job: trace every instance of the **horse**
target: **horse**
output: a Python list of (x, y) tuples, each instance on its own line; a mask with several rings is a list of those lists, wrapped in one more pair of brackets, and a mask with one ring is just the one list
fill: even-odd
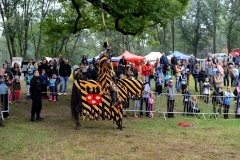
[(99, 119), (105, 120), (105, 118), (112, 120), (117, 124), (117, 129), (123, 130), (122, 122), (123, 114), (122, 109), (128, 98), (130, 98), (134, 95), (141, 98), (143, 88), (143, 84), (141, 81), (133, 79), (123, 79), (117, 81), (117, 86), (113, 86), (109, 89), (110, 93), (105, 91), (98, 82), (91, 80), (75, 80), (72, 88), (71, 105), (71, 109), (72, 117), (75, 118), (76, 128), (78, 131), (81, 127), (79, 120), (79, 115), (82, 114), (85, 120), (85, 116), (89, 116), (89, 118), (93, 120)]

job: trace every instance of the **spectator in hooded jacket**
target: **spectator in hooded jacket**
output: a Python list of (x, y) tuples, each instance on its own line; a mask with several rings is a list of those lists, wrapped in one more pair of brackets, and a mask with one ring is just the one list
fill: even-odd
[[(68, 81), (71, 74), (71, 68), (69, 64), (68, 65), (68, 60), (64, 60), (64, 64), (63, 62), (60, 66), (60, 70), (59, 70), (61, 78), (60, 88), (59, 93), (59, 95), (62, 95), (62, 90), (64, 93), (64, 95), (67, 95)], [(63, 91), (63, 87), (64, 85), (64, 89)]]

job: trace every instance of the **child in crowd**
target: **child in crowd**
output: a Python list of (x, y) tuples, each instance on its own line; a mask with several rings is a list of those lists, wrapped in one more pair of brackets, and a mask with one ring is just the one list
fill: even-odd
[(162, 91), (163, 78), (162, 75), (159, 74), (156, 80), (157, 89), (156, 89), (158, 96), (161, 95)]
[(205, 78), (205, 81), (203, 85), (203, 90), (204, 98), (204, 102), (207, 103), (209, 102), (210, 91), (210, 87), (209, 78)]
[(153, 93), (151, 92), (149, 95), (148, 102), (149, 100), (149, 105), (148, 108), (149, 106), (148, 112), (149, 110), (149, 117), (153, 118), (153, 111), (152, 113), (153, 109), (154, 101), (155, 97)]
[(196, 96), (192, 96), (192, 98), (190, 102), (190, 105), (189, 112), (194, 114), (195, 113), (199, 113), (200, 111), (200, 109), (198, 109), (198, 101)]
[(169, 71), (167, 71), (166, 74), (165, 79), (164, 77), (165, 81), (165, 87), (167, 87), (170, 79), (173, 77), (171, 76)]
[(170, 65), (168, 65), (166, 71), (166, 73), (169, 72), (169, 74), (172, 78), (173, 74), (173, 70), (172, 70)]
[(16, 102), (20, 102), (20, 97), (21, 87), (20, 80), (19, 76), (15, 76), (13, 83), (14, 95), (14, 99)]
[(190, 101), (190, 97), (191, 93), (189, 92), (188, 88), (185, 88), (182, 94), (183, 94), (183, 99), (184, 109), (183, 113), (184, 111), (183, 116), (186, 115), (188, 115), (189, 111), (189, 109), (190, 103), (189, 105)]
[(55, 73), (54, 75), (53, 73), (52, 78), (50, 78), (49, 83), (50, 96), (49, 100), (52, 101), (56, 101), (56, 96), (55, 89), (56, 85), (55, 87), (56, 84), (56, 81), (57, 77)]
[(182, 92), (183, 95), (183, 91), (187, 88), (187, 84), (186, 79), (187, 81), (187, 76), (185, 72), (186, 71), (182, 71), (182, 73), (180, 77), (181, 86)]
[(27, 99), (30, 99), (31, 98), (30, 89), (30, 82), (33, 77), (32, 70), (30, 69), (28, 69), (28, 71), (24, 78), (24, 79), (26, 82), (27, 95)]
[(45, 69), (42, 69), (42, 73), (39, 77), (42, 88), (42, 99), (48, 98), (47, 93), (47, 89), (48, 77), (46, 73), (45, 74)]

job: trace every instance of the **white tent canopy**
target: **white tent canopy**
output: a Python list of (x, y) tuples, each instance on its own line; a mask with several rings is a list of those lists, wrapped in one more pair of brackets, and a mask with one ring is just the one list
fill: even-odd
[(159, 52), (152, 52), (145, 56), (146, 58), (146, 60), (154, 61), (158, 58), (161, 59), (159, 58), (163, 55)]

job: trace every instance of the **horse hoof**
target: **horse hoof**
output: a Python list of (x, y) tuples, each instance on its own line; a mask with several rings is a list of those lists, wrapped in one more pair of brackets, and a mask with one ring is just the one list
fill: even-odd
[(124, 130), (124, 127), (123, 126), (118, 126), (118, 129), (122, 130), (120, 131)]
[(76, 126), (76, 129), (79, 130), (81, 129), (81, 126)]

